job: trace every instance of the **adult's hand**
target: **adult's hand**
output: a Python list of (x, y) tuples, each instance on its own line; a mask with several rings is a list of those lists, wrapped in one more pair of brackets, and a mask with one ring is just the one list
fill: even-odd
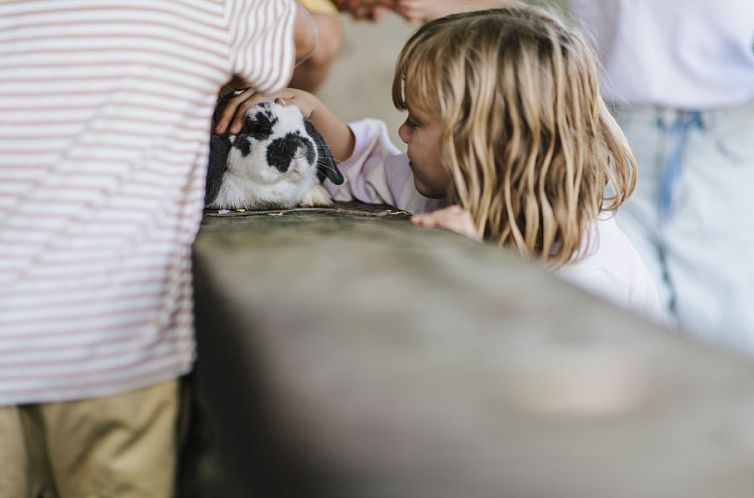
[(332, 0), (339, 10), (350, 13), (355, 19), (368, 19), (374, 21), (378, 20), (388, 10), (396, 10), (398, 4), (398, 0)]
[(300, 109), (305, 119), (309, 119), (314, 110), (320, 107), (321, 103), (317, 97), (308, 92), (292, 88), (288, 88), (274, 94), (260, 94), (251, 89), (247, 89), (221, 102), (216, 112), (215, 134), (229, 133), (234, 135), (239, 133), (242, 129), (245, 117), (249, 109), (261, 102), (274, 102), (284, 105), (295, 105)]

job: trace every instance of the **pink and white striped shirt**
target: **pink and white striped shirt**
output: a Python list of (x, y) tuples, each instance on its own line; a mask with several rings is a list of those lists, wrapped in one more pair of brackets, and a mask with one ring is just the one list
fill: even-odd
[(194, 357), (190, 252), (201, 219), (211, 117), (217, 90), (233, 74), (239, 74), (262, 91), (275, 91), (286, 85), (294, 62), (293, 26), (296, 5), (290, 0), (133, 0), (125, 3), (106, 0), (6, 0), (0, 3), (0, 405), (75, 399), (118, 393), (180, 376), (190, 370)]

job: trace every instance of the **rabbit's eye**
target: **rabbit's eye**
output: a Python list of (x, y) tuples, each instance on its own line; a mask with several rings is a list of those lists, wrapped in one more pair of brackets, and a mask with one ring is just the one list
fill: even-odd
[(251, 136), (255, 139), (261, 141), (266, 139), (272, 135), (274, 126), (278, 122), (278, 118), (273, 116), (270, 111), (262, 110), (257, 112), (252, 116), (247, 116), (245, 120), (242, 132)]

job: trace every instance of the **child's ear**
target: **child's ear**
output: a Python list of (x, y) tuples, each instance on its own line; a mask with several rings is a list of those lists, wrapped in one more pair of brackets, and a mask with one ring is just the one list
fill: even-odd
[(334, 185), (340, 185), (344, 182), (344, 178), (338, 168), (324, 139), (311, 122), (305, 119), (305, 129), (314, 141), (318, 151), (317, 172), (320, 183), (326, 176)]

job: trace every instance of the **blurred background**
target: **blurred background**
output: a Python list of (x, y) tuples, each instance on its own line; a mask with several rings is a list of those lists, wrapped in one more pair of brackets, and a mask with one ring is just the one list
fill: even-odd
[[(379, 22), (353, 20), (350, 16), (344, 14), (340, 16), (344, 29), (343, 44), (329, 75), (318, 92), (319, 97), (342, 119), (348, 122), (369, 117), (380, 119), (386, 122), (393, 142), (403, 150), (405, 150), (397, 132), (398, 127), (406, 117), (394, 108), (391, 96), (391, 88), (395, 61), (403, 45), (417, 27), (409, 24), (398, 15), (390, 13), (385, 15)], [(541, 4), (552, 7), (561, 7), (565, 0), (542, 1)]]
[(329, 76), (317, 94), (341, 119), (348, 122), (368, 117), (377, 118), (386, 122), (394, 143), (403, 149), (403, 145), (398, 136), (397, 128), (405, 118), (402, 113), (395, 109), (392, 102), (391, 93), (394, 65), (402, 46), (416, 28), (410, 25), (397, 15), (389, 14), (377, 23), (366, 21), (356, 21), (345, 15), (340, 15), (344, 30), (344, 38), (340, 54), (336, 59)]

